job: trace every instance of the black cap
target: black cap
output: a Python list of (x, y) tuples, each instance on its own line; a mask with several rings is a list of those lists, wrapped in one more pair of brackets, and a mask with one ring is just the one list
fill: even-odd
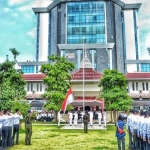
[(28, 110), (28, 113), (31, 113), (31, 110)]

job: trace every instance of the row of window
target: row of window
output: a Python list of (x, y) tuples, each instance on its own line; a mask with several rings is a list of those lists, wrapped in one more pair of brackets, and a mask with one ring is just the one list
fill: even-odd
[[(83, 36), (85, 37), (86, 41), (85, 43), (104, 43), (106, 42), (105, 27), (105, 19), (104, 2), (93, 1), (91, 2), (80, 2), (68, 3), (67, 6), (67, 43), (70, 44), (76, 44), (83, 43)], [(93, 11), (88, 11), (85, 9), (90, 9)], [(77, 10), (81, 10), (81, 12), (80, 12)], [(75, 11), (76, 10), (78, 11)]]
[[(148, 82), (142, 82), (142, 89), (140, 89), (140, 90), (147, 91), (149, 90), (149, 87)], [(135, 91), (139, 91), (139, 87), (139, 86), (138, 82), (134, 83), (133, 81), (132, 86), (132, 90)]]
[(24, 65), (22, 65), (21, 68), (24, 74), (25, 73), (34, 73), (35, 71), (35, 66), (31, 65), (30, 66)]
[(86, 35), (93, 36), (91, 35), (99, 36), (103, 36), (104, 38), (105, 32), (105, 26), (97, 26), (83, 27), (70, 27), (68, 26), (67, 34), (70, 35), (83, 35), (83, 32), (85, 36)]
[(71, 2), (73, 3), (68, 3), (68, 10), (73, 11), (78, 11), (89, 10), (87, 11), (93, 10), (97, 10), (104, 9), (104, 2), (98, 2), (92, 1), (94, 2), (78, 2), (80, 3), (74, 2), (75, 3)]
[(150, 64), (141, 64), (141, 71), (144, 72), (150, 72)]
[(32, 83), (28, 83), (27, 85), (27, 89), (28, 93), (30, 90), (31, 92), (36, 91), (38, 92), (39, 90), (41, 93), (42, 89), (42, 83), (38, 83), (34, 84)]

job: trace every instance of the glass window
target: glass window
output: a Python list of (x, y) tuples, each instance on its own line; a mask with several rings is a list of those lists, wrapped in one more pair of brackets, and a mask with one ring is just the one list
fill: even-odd
[(21, 68), (24, 74), (25, 73), (34, 73), (35, 71), (34, 67), (35, 68), (34, 66), (30, 66), (24, 65), (22, 66), (21, 67)]
[(144, 72), (150, 72), (150, 64), (141, 64), (141, 71)]
[(40, 83), (40, 91), (42, 91), (42, 83)]
[(31, 91), (33, 91), (33, 84), (31, 82), (30, 86), (31, 84)]
[[(101, 1), (87, 1), (83, 2), (68, 2), (67, 5), (67, 43), (70, 44), (78, 44), (83, 43), (83, 36), (85, 37), (86, 41), (86, 43), (104, 43), (106, 42), (105, 27), (105, 5), (104, 7), (105, 2)], [(97, 35), (100, 35), (98, 39)]]
[(135, 87), (133, 82), (132, 85), (132, 90), (135, 91)]
[(27, 87), (27, 91), (30, 91), (30, 84), (28, 82)]
[(149, 88), (148, 87), (148, 82), (146, 82), (146, 90), (147, 92)]
[(39, 91), (39, 84), (37, 82), (37, 91)]
[(142, 83), (143, 91), (145, 91), (145, 83), (144, 82)]
[(138, 83), (136, 81), (136, 91), (138, 91)]

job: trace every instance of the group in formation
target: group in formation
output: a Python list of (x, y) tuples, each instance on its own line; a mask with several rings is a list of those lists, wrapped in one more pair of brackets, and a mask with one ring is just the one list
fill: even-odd
[(150, 150), (150, 111), (142, 110), (138, 111), (140, 110), (131, 110), (130, 113), (127, 118), (127, 124), (126, 124), (129, 135), (129, 149), (138, 150)]
[(91, 127), (92, 126), (93, 126), (94, 121), (97, 120), (98, 120), (98, 125), (101, 126), (103, 121), (104, 125), (105, 128), (106, 126), (106, 111), (104, 110), (105, 111), (99, 110), (100, 111), (95, 111), (91, 109), (90, 111), (86, 110), (85, 112), (83, 111), (69, 111), (68, 114), (68, 119), (67, 121), (62, 119), (62, 116), (59, 110), (58, 115), (58, 126), (60, 126), (60, 122), (69, 122), (67, 123), (71, 126), (75, 125), (73, 126), (77, 126), (79, 122), (84, 123), (84, 116), (86, 113), (88, 121), (87, 121)]
[[(7, 149), (15, 145), (18, 145), (19, 143), (19, 136), (20, 120), (24, 118), (23, 117), (19, 110), (20, 109), (16, 109), (15, 113), (10, 112), (12, 111), (6, 110), (0, 110), (0, 149), (3, 150)], [(31, 111), (31, 110), (28, 110), (28, 113), (25, 118), (25, 144), (27, 145), (31, 145), (32, 126)]]

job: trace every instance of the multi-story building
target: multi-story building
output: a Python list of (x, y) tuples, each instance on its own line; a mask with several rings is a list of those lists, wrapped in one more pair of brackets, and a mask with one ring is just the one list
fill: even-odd
[(126, 60), (139, 60), (138, 53), (139, 53), (138, 28), (137, 13), (142, 3), (127, 4), (119, 0), (85, 0), (75, 0), (71, 1), (65, 0), (54, 0), (48, 7), (34, 8), (33, 9), (37, 17), (37, 31), (36, 54), (36, 61), (39, 62), (44, 61), (48, 61), (47, 55), (56, 54), (64, 56), (68, 58), (68, 60), (73, 61), (76, 65), (77, 70), (81, 61), (83, 57), (83, 49), (86, 49), (89, 57), (93, 65), (95, 70), (102, 72), (106, 69), (110, 68), (116, 69), (123, 73), (139, 70), (139, 65), (135, 64), (127, 64)]
[[(24, 76), (32, 78), (27, 86), (28, 95), (31, 96), (27, 97), (32, 99), (31, 95), (34, 95), (33, 91), (36, 91), (37, 95), (43, 92), (42, 78), (40, 74), (35, 74), (31, 75), (33, 73), (38, 73), (40, 68), (41, 64), (45, 63), (49, 63), (48, 59), (48, 55), (55, 54), (66, 57), (70, 61), (74, 62), (76, 65), (76, 71), (80, 68), (80, 64), (82, 60), (85, 55), (85, 51), (92, 64), (94, 70), (102, 74), (105, 69), (116, 69), (121, 72), (127, 75), (128, 85), (128, 90), (134, 100), (148, 100), (149, 98), (149, 73), (138, 73), (142, 71), (145, 72), (150, 71), (150, 60), (140, 60), (139, 51), (140, 51), (139, 47), (138, 28), (138, 10), (140, 9), (141, 3), (126, 3), (120, 0), (54, 0), (49, 6), (45, 7), (37, 8), (32, 8), (37, 18), (37, 25), (36, 48), (36, 62), (19, 62), (19, 64), (25, 73), (32, 73), (29, 75), (25, 75)], [(36, 77), (40, 77), (40, 80), (36, 80), (35, 81)], [(98, 89), (95, 87), (95, 93)], [(133, 72), (134, 76), (131, 76)], [(146, 74), (147, 78), (144, 78)], [(144, 94), (148, 94), (146, 97)]]

